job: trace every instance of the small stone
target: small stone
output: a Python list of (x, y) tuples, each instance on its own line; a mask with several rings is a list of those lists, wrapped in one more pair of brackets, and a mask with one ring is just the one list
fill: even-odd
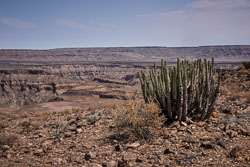
[(168, 148), (164, 150), (164, 154), (168, 154), (172, 153), (172, 150), (171, 152)]
[(189, 145), (185, 145), (185, 147), (184, 145), (185, 149), (190, 149), (192, 147)]
[(179, 127), (180, 126), (178, 122), (173, 122), (167, 127), (172, 128)]
[(48, 140), (44, 141), (45, 142), (41, 145), (45, 146), (50, 145), (53, 143), (53, 140)]
[(128, 167), (129, 163), (128, 165), (128, 162), (125, 160), (121, 161), (118, 161), (118, 165), (116, 166), (121, 167)]
[(7, 155), (8, 160), (10, 157), (11, 159), (11, 154), (9, 152)]
[(202, 141), (207, 141), (211, 140), (211, 137), (207, 136), (203, 136), (199, 139)]
[(102, 167), (102, 165), (94, 163), (89, 166), (91, 167)]
[(243, 128), (240, 129), (242, 135), (249, 136), (250, 136), (250, 132)]
[(227, 133), (230, 138), (236, 137), (238, 134), (236, 131), (230, 131)]
[(65, 132), (64, 135), (66, 137), (71, 137), (71, 133), (69, 132)]
[(89, 160), (92, 159), (96, 157), (96, 154), (92, 152), (85, 153), (85, 157), (84, 155), (85, 160)]
[(78, 134), (83, 133), (83, 132), (82, 128), (78, 128), (76, 131)]
[(115, 147), (115, 151), (121, 151), (120, 145), (116, 145)]
[(83, 163), (83, 161), (82, 157), (78, 156), (75, 158), (75, 162), (79, 163), (79, 164)]
[(137, 158), (136, 157), (136, 162), (141, 163), (143, 162), (141, 159)]
[(232, 114), (236, 112), (232, 109), (231, 105), (230, 107), (224, 108), (222, 111), (223, 113), (232, 115)]
[(69, 120), (69, 125), (77, 124), (76, 123), (76, 119), (73, 119)]
[(178, 131), (185, 131), (186, 129), (186, 127), (184, 126), (180, 126), (178, 129)]
[(29, 153), (31, 151), (29, 149), (25, 149), (24, 152), (25, 153)]
[(114, 161), (112, 160), (105, 165), (108, 167), (117, 167), (117, 163)]
[(84, 126), (85, 126), (84, 122), (79, 122), (76, 127), (79, 128), (83, 127)]
[(41, 138), (42, 137), (46, 137), (46, 135), (41, 133), (37, 135)]
[(202, 127), (207, 123), (205, 122), (199, 122), (198, 121), (197, 126)]
[(4, 145), (0, 147), (1, 150), (5, 151), (11, 148), (9, 147), (11, 146), (5, 145)]
[(123, 157), (124, 160), (127, 161), (135, 161), (136, 159), (134, 155), (130, 154), (125, 154)]
[(187, 125), (187, 123), (183, 122), (181, 122), (181, 126), (182, 125), (186, 127)]
[(86, 121), (87, 120), (89, 124), (95, 124), (98, 119), (99, 121), (100, 117), (97, 115), (90, 115), (86, 117)]
[(214, 147), (215, 146), (211, 143), (201, 143), (200, 147), (202, 147), (206, 149), (213, 149)]
[(68, 130), (72, 131), (76, 131), (77, 130), (76, 126), (72, 125), (74, 126), (70, 126), (69, 125)]
[(27, 146), (27, 148), (30, 148), (34, 145), (32, 143), (28, 143)]
[(35, 150), (33, 154), (37, 156), (41, 155), (43, 153), (43, 149), (38, 149), (36, 150)]
[(57, 159), (58, 164), (61, 164), (63, 160), (60, 158)]
[(133, 149), (140, 146), (141, 145), (137, 142), (130, 144), (126, 144), (126, 147), (129, 148)]
[(223, 148), (227, 150), (228, 149), (230, 148), (230, 143), (228, 141), (224, 141), (220, 140), (220, 142), (219, 140), (217, 144)]
[(229, 156), (231, 158), (235, 158), (239, 157), (239, 151), (242, 149), (238, 146), (235, 147), (230, 151)]

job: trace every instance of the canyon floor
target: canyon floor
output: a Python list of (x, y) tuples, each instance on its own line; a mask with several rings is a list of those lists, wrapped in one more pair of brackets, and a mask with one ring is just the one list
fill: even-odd
[(135, 74), (139, 71), (149, 68), (148, 64), (129, 63), (125, 64), (107, 64), (103, 63), (91, 64), (60, 64), (55, 65), (39, 64), (31, 65), (23, 64), (19, 66), (12, 62), (8, 67), (1, 66), (1, 71), (0, 144), (0, 166), (99, 166), (107, 167), (126, 166), (233, 166), (246, 167), (250, 165), (250, 90), (250, 81), (249, 70), (241, 69), (224, 71), (221, 89), (213, 116), (205, 122), (190, 122), (182, 124), (176, 123), (160, 128), (158, 136), (153, 137), (148, 141), (140, 139), (130, 139), (114, 132), (115, 123), (112, 111), (114, 105), (121, 105), (129, 101), (140, 101), (142, 98), (139, 81)]

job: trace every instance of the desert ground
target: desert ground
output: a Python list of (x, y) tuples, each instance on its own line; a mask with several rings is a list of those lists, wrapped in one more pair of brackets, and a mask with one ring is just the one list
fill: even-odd
[[(193, 51), (194, 48), (181, 48), (179, 52), (170, 49), (167, 53), (174, 55), (170, 57), (161, 53), (166, 53), (167, 48), (126, 48), (72, 49), (41, 51), (27, 51), (0, 50), (0, 143), (0, 166), (85, 166), (96, 167), (157, 166), (233, 166), (246, 167), (250, 165), (250, 71), (242, 66), (242, 60), (249, 60), (250, 55), (249, 46), (232, 46), (224, 48), (203, 48), (197, 51)], [(215, 55), (215, 65), (217, 69), (222, 69), (222, 81), (220, 91), (213, 115), (210, 119), (201, 122), (191, 121), (182, 123), (176, 122), (153, 129), (153, 133), (146, 140), (133, 135), (128, 135), (117, 128), (118, 112), (136, 108), (137, 104), (144, 105), (140, 84), (137, 74), (141, 70), (146, 71), (152, 67), (154, 62), (159, 62), (163, 58), (168, 60), (168, 66), (174, 66), (179, 53), (181, 58), (188, 58), (188, 54), (194, 53), (190, 60), (196, 59), (203, 50), (202, 59), (208, 55)], [(220, 56), (221, 51), (226, 53)], [(145, 52), (146, 58), (142, 57)]]

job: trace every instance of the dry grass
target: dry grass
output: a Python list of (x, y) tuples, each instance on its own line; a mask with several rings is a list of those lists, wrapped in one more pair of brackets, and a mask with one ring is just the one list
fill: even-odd
[(245, 102), (249, 102), (250, 100), (250, 92), (249, 94), (250, 81), (246, 78), (248, 78), (248, 71), (244, 69), (240, 69), (234, 73), (227, 73), (224, 75), (224, 79), (222, 83), (221, 94), (225, 96), (228, 100), (232, 101), (236, 101), (238, 100), (244, 103)]
[(92, 104), (88, 107), (88, 111), (93, 111), (97, 110), (97, 106), (96, 106)]
[(17, 136), (12, 134), (2, 133), (0, 133), (0, 146), (6, 145), (10, 146), (14, 144), (17, 139)]
[(1, 120), (0, 125), (0, 132), (2, 132), (4, 128), (8, 127), (8, 123), (9, 125), (8, 120)]
[(30, 115), (26, 112), (21, 112), (19, 115), (20, 118), (28, 118), (29, 116)]
[(139, 101), (129, 100), (125, 102), (124, 103), (124, 104), (117, 105), (112, 108), (112, 113), (113, 119), (115, 123), (115, 129), (116, 133), (120, 134), (124, 134), (130, 138), (135, 138), (140, 139), (149, 140), (155, 137), (160, 133), (160, 129), (164, 123), (165, 119), (165, 117), (160, 115), (161, 112), (159, 108), (156, 104), (146, 104), (142, 101)]
[(8, 118), (7, 117), (7, 116), (4, 115), (0, 115), (0, 121), (2, 121)]
[(51, 113), (45, 112), (40, 112), (35, 114), (35, 118), (39, 121), (43, 122), (47, 121), (50, 114)]

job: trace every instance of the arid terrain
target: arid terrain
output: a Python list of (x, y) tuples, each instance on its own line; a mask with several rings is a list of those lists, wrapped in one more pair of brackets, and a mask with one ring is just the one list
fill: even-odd
[[(35, 50), (0, 50), (0, 162), (1, 166), (105, 166), (109, 167), (124, 166), (244, 166), (250, 166), (250, 90), (250, 72), (242, 67), (241, 62), (250, 60), (250, 46), (206, 46), (200, 47), (171, 48), (161, 47), (108, 48), (94, 48)], [(162, 126), (157, 136), (153, 136), (150, 140), (132, 139), (117, 133), (114, 113), (115, 107), (126, 108), (129, 101), (138, 102), (142, 99), (141, 90), (137, 72), (151, 68), (154, 62), (158, 63), (162, 59), (166, 59), (169, 66), (174, 66), (177, 57), (193, 61), (197, 58), (215, 58), (215, 67), (223, 69), (222, 85), (213, 116), (205, 122), (190, 122), (182, 124), (176, 123), (166, 126)]]
[(188, 47), (120, 47), (98, 48), (65, 48), (61, 49), (39, 50), (31, 50), (25, 49), (21, 50), (9, 49), (4, 49), (0, 50), (0, 60), (24, 61), (55, 62), (59, 61), (64, 62), (77, 62), (81, 61), (96, 62), (154, 62), (159, 61), (167, 58), (168, 62), (175, 62), (177, 57), (184, 59), (185, 58), (191, 60), (199, 58), (209, 58), (214, 57), (217, 61), (224, 62), (240, 62), (244, 61), (249, 60), (250, 56), (250, 45), (229, 45), (227, 46), (210, 46)]

